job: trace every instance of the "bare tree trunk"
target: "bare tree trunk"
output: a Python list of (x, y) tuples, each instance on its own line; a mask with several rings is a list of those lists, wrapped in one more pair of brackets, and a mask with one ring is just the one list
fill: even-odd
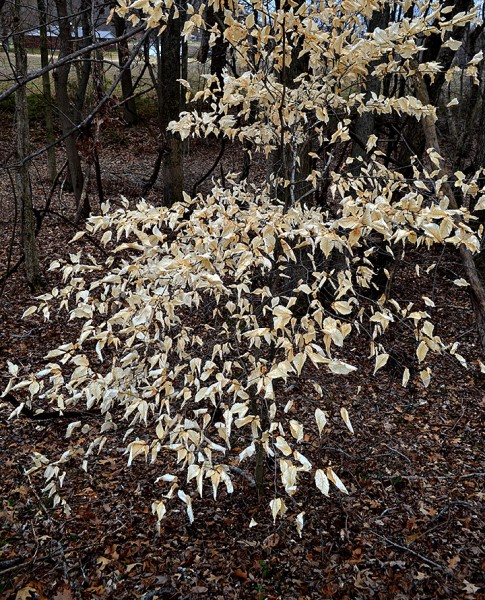
[[(456, 114), (452, 108), (448, 108), (447, 114), (451, 137), (455, 141), (456, 155), (456, 165), (460, 170), (467, 169), (467, 163), (473, 155), (473, 145), (477, 138), (474, 134), (474, 130), (478, 130), (478, 143), (477, 150), (481, 151), (481, 144), (485, 142), (485, 130), (480, 140), (480, 133), (485, 126), (483, 124), (484, 111), (480, 96), (480, 90), (478, 86), (473, 85), (469, 94), (464, 95), (460, 98), (460, 102), (463, 106), (462, 115)], [(457, 126), (458, 123), (454, 119), (461, 120), (459, 130)]]
[[(47, 154), (48, 174), (51, 184), (55, 181), (57, 173), (56, 157), (54, 144), (55, 140), (52, 96), (49, 72), (42, 74), (42, 86), (45, 105), (45, 111), (44, 115), (46, 131), (46, 140), (49, 147)], [(40, 49), (41, 63), (42, 69), (48, 65), (49, 59), (47, 33), (47, 16), (45, 0), (37, 0), (39, 15)]]
[[(478, 123), (478, 131), (477, 150), (474, 162), (475, 169), (485, 169), (485, 70), (482, 65), (481, 72), (481, 84), (479, 89), (481, 98)], [(482, 248), (481, 252), (475, 259), (475, 263), (482, 282), (485, 282), (485, 248), (483, 242), (485, 238), (482, 236)], [(478, 223), (485, 226), (485, 216), (482, 210), (477, 215), (479, 219)], [(485, 174), (481, 175), (480, 182), (483, 186), (485, 182)], [(482, 343), (485, 350), (485, 329), (482, 338)], [(472, 126), (468, 132), (469, 137), (472, 137)]]
[[(485, 290), (484, 283), (476, 266), (472, 253), (463, 244), (458, 247), (468, 282), (470, 286), (473, 306), (476, 318), (479, 338), (482, 349), (485, 353)], [(431, 115), (425, 114), (422, 118), (422, 123), (427, 149), (434, 149), (441, 155), (440, 147), (435, 122)], [(442, 189), (449, 200), (449, 204), (452, 209), (459, 209), (452, 187), (445, 178), (446, 174), (445, 160), (441, 159), (438, 176), (445, 179)], [(415, 89), (416, 97), (425, 105), (431, 104), (426, 84), (421, 75), (415, 77)], [(416, 64), (416, 72), (419, 72)]]
[[(481, 83), (481, 108), (478, 121), (478, 131), (477, 150), (475, 160), (475, 165), (477, 169), (485, 167), (485, 74), (484, 72), (483, 77), (484, 80)], [(471, 131), (468, 131), (469, 134), (471, 138)]]
[[(312, 185), (307, 181), (307, 177), (311, 171), (311, 161), (309, 156), (312, 146), (312, 136), (310, 132), (302, 142), (297, 141), (293, 131), (285, 122), (284, 107), (286, 100), (286, 90), (294, 88), (296, 77), (308, 70), (308, 54), (301, 55), (302, 45), (300, 40), (292, 38), (291, 30), (283, 33), (283, 54), (286, 54), (286, 45), (291, 43), (291, 59), (283, 64), (280, 75), (280, 80), (283, 86), (279, 110), (280, 122), (280, 138), (278, 146), (269, 156), (267, 166), (267, 179), (275, 178), (272, 187), (272, 194), (284, 203), (286, 210), (295, 203), (308, 196), (312, 191)], [(291, 139), (289, 144), (284, 140), (287, 136)], [(302, 4), (301, 0), (298, 0), (298, 5)], [(281, 182), (290, 182), (285, 184)]]
[(159, 96), (161, 100), (160, 110), (162, 134), (165, 140), (165, 145), (162, 163), (163, 193), (163, 201), (165, 205), (170, 206), (175, 202), (183, 200), (183, 144), (179, 136), (167, 130), (168, 124), (179, 117), (180, 112), (182, 88), (177, 80), (181, 78), (181, 32), (184, 24), (183, 11), (179, 10), (179, 19), (170, 19), (167, 27), (160, 37), (159, 78), (158, 76)]
[[(436, 74), (433, 81), (427, 81), (427, 86), (431, 104), (436, 107), (445, 81), (445, 77), (447, 70), (451, 67), (456, 51), (443, 46), (444, 40), (441, 33), (435, 32), (425, 39), (426, 49), (424, 53), (424, 60), (429, 61), (437, 61), (442, 67)], [(462, 12), (469, 12), (474, 3), (473, 0), (444, 0), (442, 3), (442, 8), (451, 8), (450, 17)], [(462, 26), (460, 27), (454, 27), (449, 36), (456, 40), (461, 41), (464, 37), (466, 32), (466, 28)]]
[[(87, 53), (86, 60), (82, 61), (78, 70), (78, 82), (75, 100), (75, 120), (76, 124), (80, 123), (83, 117), (82, 114), (86, 99), (87, 91), (92, 69), (91, 53)], [(91, 17), (89, 9), (92, 4), (91, 0), (81, 0), (80, 9), (81, 7), (81, 20), (82, 40), (80, 44), (80, 48), (90, 46), (93, 42)]]
[[(181, 58), (181, 79), (188, 81), (188, 52), (189, 48), (188, 43), (185, 39), (182, 39)], [(183, 89), (181, 91), (181, 95), (180, 110), (183, 111), (187, 110), (187, 102), (186, 95)], [(184, 146), (185, 150), (187, 150), (189, 140), (186, 138)]]
[(219, 81), (220, 93), (222, 96), (223, 80), (223, 72), (227, 62), (227, 57), (228, 43), (224, 36), (224, 11), (222, 10), (214, 12), (212, 8), (208, 8), (208, 13), (212, 11), (214, 23), (218, 25), (220, 32), (216, 38), (213, 47), (212, 45), (211, 66), (210, 70), (212, 75), (216, 75)]
[[(436, 75), (433, 82), (428, 79), (424, 81), (431, 104), (436, 107), (445, 81), (445, 74), (451, 65), (456, 52), (448, 48), (443, 48), (444, 38), (443, 40), (440, 33), (435, 33), (425, 39), (426, 48), (423, 59), (427, 61), (436, 61), (440, 63), (441, 69)], [(408, 143), (403, 145), (398, 161), (402, 167), (404, 176), (412, 176), (411, 160), (412, 154), (422, 157), (426, 144), (421, 123), (417, 119), (412, 118), (407, 129), (404, 134)], [(451, 13), (447, 14), (449, 18), (461, 12), (468, 12), (473, 5), (473, 0), (443, 0), (442, 8), (452, 8)], [(453, 28), (449, 35), (455, 40), (462, 40), (466, 29), (462, 26)]]
[[(37, 290), (41, 285), (41, 276), (35, 240), (35, 223), (28, 163), (24, 161), (30, 152), (30, 143), (29, 120), (26, 86), (22, 86), (16, 91), (15, 98), (16, 157), (18, 164), (14, 177), (16, 192), (17, 209), (20, 216), (22, 249), (25, 257), (25, 266), (27, 282), (33, 290)], [(27, 57), (23, 32), (13, 35), (16, 70), (16, 77), (21, 80), (27, 72)], [(20, 16), (21, 5), (19, 0), (15, 0), (14, 9), (14, 28), (21, 31)]]
[[(368, 158), (366, 149), (366, 145), (369, 138), (374, 132), (375, 126), (375, 116), (374, 112), (370, 111), (361, 114), (357, 117), (353, 128), (352, 157), (358, 161), (355, 165), (353, 170), (356, 174), (360, 172), (360, 169), (364, 161)], [(382, 29), (387, 28), (389, 21), (389, 7), (385, 10), (374, 11), (368, 25), (368, 32), (373, 32), (378, 26)], [(380, 90), (380, 80), (369, 75), (366, 82), (366, 90), (365, 101), (368, 101), (374, 93), (378, 95)], [(369, 67), (370, 72), (376, 65), (372, 64)]]
[[(76, 142), (76, 138), (74, 134), (70, 133), (74, 123), (74, 117), (72, 113), (68, 91), (68, 83), (70, 68), (70, 64), (66, 63), (58, 67), (54, 73), (57, 106), (59, 114), (63, 134), (67, 136), (65, 140), (65, 144), (71, 185), (76, 201), (76, 209), (80, 205), (81, 201), (84, 180), (80, 158)], [(69, 55), (72, 51), (71, 44), (72, 40), (67, 10), (66, 0), (55, 0), (58, 16), (60, 49), (59, 58)], [(89, 203), (86, 201), (83, 216), (89, 215)]]
[[(134, 97), (134, 91), (131, 68), (125, 68), (122, 73), (121, 84), (123, 103), (124, 118), (127, 124), (134, 125), (138, 122), (138, 117), (136, 105)], [(117, 44), (119, 66), (122, 70), (130, 55), (127, 39)], [(115, 12), (113, 14), (113, 21), (115, 28), (115, 33), (118, 38), (125, 33), (126, 27), (126, 21)]]

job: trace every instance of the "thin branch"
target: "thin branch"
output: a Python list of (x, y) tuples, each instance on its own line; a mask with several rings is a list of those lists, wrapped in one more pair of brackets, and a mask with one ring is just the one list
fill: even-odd
[(226, 139), (222, 137), (220, 151), (214, 163), (210, 169), (195, 183), (192, 189), (192, 196), (195, 196), (197, 193), (197, 188), (213, 173), (223, 156), (225, 149), (226, 143)]
[[(28, 74), (24, 78), (20, 79), (12, 86), (0, 94), (0, 101), (4, 100), (17, 91), (19, 88), (49, 72), (58, 68), (67, 63), (68, 63), (81, 56), (103, 47), (115, 44), (121, 41), (128, 39), (137, 33), (141, 32), (145, 27), (145, 25), (140, 25), (119, 37), (100, 41), (80, 49), (59, 59), (55, 63), (51, 63), (43, 68)], [(143, 39), (144, 40), (148, 32), (147, 30)], [(139, 49), (140, 43), (136, 49)]]
[[(58, 172), (52, 185), (44, 207), (39, 213), (39, 217), (36, 224), (35, 237), (37, 237), (40, 231), (44, 219), (49, 209), (55, 189), (63, 172), (67, 166), (67, 160)], [(0, 278), (0, 298), (3, 293), (6, 281), (10, 276), (17, 271), (24, 261), (25, 257), (24, 252), (14, 265), (10, 268), (11, 256), (11, 247), (10, 249), (7, 264), (7, 269), (4, 274)], [(15, 222), (17, 219), (17, 202), (15, 198)], [(11, 178), (10, 170), (8, 170), (9, 176)], [(14, 198), (15, 196), (15, 190), (13, 187), (14, 193)]]
[(233, 472), (247, 480), (250, 483), (251, 487), (256, 487), (256, 483), (254, 479), (249, 475), (241, 469), (235, 466), (230, 465), (229, 468), (231, 472)]
[(8, 170), (7, 172), (9, 177), (12, 188), (14, 199), (14, 217), (11, 236), (7, 258), (6, 275), (0, 278), (0, 298), (3, 293), (5, 285), (9, 275), (12, 256), (18, 219), (18, 202), (17, 202), (15, 186), (11, 172)]
[(386, 447), (390, 450), (401, 456), (403, 458), (408, 462), (410, 463), (412, 462), (410, 458), (395, 448), (387, 444), (386, 443)]
[(410, 554), (418, 558), (428, 565), (450, 574), (454, 574), (450, 568), (438, 563), (415, 551), (406, 546), (397, 543), (384, 536), (381, 535), (374, 531), (372, 532), (375, 536), (383, 540), (390, 545), (394, 547)]
[[(41, 149), (34, 152), (24, 158), (21, 162), (10, 166), (19, 167), (39, 156), (66, 139), (77, 131), (89, 126), (94, 118), (108, 101), (121, 80), (123, 74), (131, 65), (148, 35), (150, 31), (146, 31), (144, 35), (132, 52), (128, 60), (120, 71), (113, 83), (102, 99), (90, 114), (82, 121), (60, 137), (54, 142), (45, 146)], [(58, 61), (57, 66), (60, 61)]]

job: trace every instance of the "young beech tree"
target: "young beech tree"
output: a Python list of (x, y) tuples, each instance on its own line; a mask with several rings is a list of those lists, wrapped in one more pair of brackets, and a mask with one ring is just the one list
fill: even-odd
[[(278, 149), (281, 160), (266, 186), (241, 183), (236, 173), (209, 194), (159, 208), (143, 202), (111, 211), (108, 206), (88, 223), (88, 231), (113, 249), (104, 265), (77, 252), (67, 262), (56, 261), (50, 268), (62, 270), (64, 286), (40, 297), (40, 305), (26, 311), (26, 318), (36, 313), (48, 319), (52, 310), (61, 310), (80, 322), (80, 337), (51, 351), (44, 370), (26, 377), (11, 363), (12, 378), (5, 393), (24, 390), (29, 408), (51, 403), (62, 412), (85, 406), (104, 415), (104, 421), (82, 458), (85, 470), (118, 430), (126, 442), (128, 465), (145, 458), (160, 466), (152, 507), (159, 520), (177, 499), (184, 503), (192, 521), (192, 498), (211, 489), (215, 499), (221, 484), (232, 493), (234, 480), (244, 473), (262, 490), (266, 457), (272, 458), (278, 473), (269, 507), (275, 519), (287, 511), (288, 496), (299, 505), (298, 487), (311, 481), (326, 496), (332, 484), (347, 492), (336, 472), (302, 445), (306, 431), (283, 387), (290, 380), (308, 375), (309, 364), (341, 377), (356, 371), (350, 348), (358, 337), (368, 340), (374, 372), (386, 366), (391, 351), (386, 345), (392, 327), (415, 340), (416, 375), (411, 375), (410, 364), (402, 364), (403, 386), (413, 377), (418, 385), (429, 386), (432, 370), (425, 360), (432, 353), (448, 353), (466, 366), (457, 344), (440, 338), (432, 321), (434, 300), (420, 296), (417, 285), (413, 302), (392, 297), (391, 273), (376, 260), (382, 248), (392, 257), (405, 255), (412, 246), (423, 252), (437, 244), (478, 252), (482, 233), (468, 209), (452, 204), (440, 155), (430, 146), (425, 161), (414, 161), (412, 180), (385, 166), (376, 135), (366, 141), (367, 162), (357, 172), (349, 164), (339, 172), (331, 171), (331, 158), (349, 137), (349, 124), (356, 114), (410, 114), (431, 124), (436, 110), (414, 96), (387, 98), (376, 91), (366, 94), (366, 83), (397, 72), (411, 83), (440, 72), (438, 63), (416, 62), (423, 39), (432, 32), (447, 36), (457, 23), (473, 20), (473, 13), (446, 18), (438, 4), (405, 2), (408, 17), (368, 31), (365, 22), (386, 3), (350, 0), (346, 2), (255, 4), (213, 3), (214, 13), (224, 14), (223, 35), (238, 53), (241, 76), (212, 77), (195, 98), (205, 98), (206, 111), (188, 111), (169, 127), (182, 137), (211, 134), (245, 142), (268, 157)], [(59, 504), (69, 449), (55, 462), (37, 454), (34, 469), (44, 470), (47, 490)], [(304, 152), (315, 162), (305, 181), (313, 190), (329, 177), (329, 210), (308, 203), (310, 192), (298, 197)], [(131, 7), (143, 12), (149, 26), (164, 23), (173, 14), (172, 3), (137, 1)], [(475, 211), (485, 209), (476, 176), (465, 181), (460, 173), (454, 175), (463, 194), (476, 197)], [(189, 36), (194, 27), (204, 27), (202, 5), (196, 13), (188, 4), (183, 34)], [(288, 85), (283, 73), (296, 55), (307, 55), (306, 66)], [(314, 435), (324, 435), (328, 414), (318, 405), (312, 407)], [(80, 419), (67, 426), (68, 438), (90, 428)], [(352, 424), (344, 407), (339, 413), (352, 433)], [(294, 520), (300, 534), (303, 526), (303, 509)], [(253, 475), (241, 469), (252, 459)], [(214, 23), (211, 39), (219, 37)], [(390, 281), (382, 287), (381, 273)]]

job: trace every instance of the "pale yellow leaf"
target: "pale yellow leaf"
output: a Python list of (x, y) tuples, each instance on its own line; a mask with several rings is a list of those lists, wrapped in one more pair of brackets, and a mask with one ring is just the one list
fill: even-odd
[(481, 210), (479, 211), (485, 210), (485, 195), (481, 195), (483, 196), (480, 196), (474, 207), (475, 212), (476, 211)]
[(290, 429), (291, 435), (298, 441), (296, 442), (301, 442), (303, 439), (303, 427), (298, 421), (294, 420), (290, 420)]
[(315, 418), (319, 432), (320, 436), (327, 422), (327, 420), (325, 414), (321, 409), (317, 408), (315, 411)]
[(346, 494), (348, 494), (348, 491), (345, 486), (340, 479), (335, 473), (330, 466), (327, 469), (327, 476), (330, 481), (341, 491)]
[(349, 430), (354, 435), (354, 431), (351, 423), (350, 420), (347, 409), (344, 407), (342, 407), (340, 412), (343, 420)]
[(346, 301), (337, 301), (332, 304), (332, 307), (337, 313), (346, 315), (351, 313), (352, 311), (352, 307), (350, 303)]
[(281, 498), (276, 498), (272, 500), (271, 499), (270, 506), (271, 510), (274, 521), (275, 522), (278, 515), (279, 513), (283, 516), (287, 509), (284, 500)]
[(333, 360), (328, 363), (329, 370), (336, 374), (341, 374), (345, 375), (351, 372), (356, 370), (357, 368), (353, 366), (342, 361), (337, 360)]
[(374, 372), (374, 374), (380, 369), (384, 367), (387, 363), (389, 358), (389, 354), (387, 353), (383, 353), (376, 356)]
[(322, 469), (317, 469), (315, 473), (315, 482), (316, 486), (325, 496), (329, 496), (329, 484), (327, 476)]
[(33, 314), (37, 311), (37, 306), (32, 306), (25, 310), (21, 318), (25, 318)]
[(302, 536), (302, 532), (304, 524), (304, 518), (305, 512), (303, 511), (297, 515), (295, 522), (297, 530), (298, 533), (301, 538)]
[(166, 507), (164, 502), (162, 501), (156, 501), (152, 503), (152, 513), (156, 515), (158, 520), (161, 521), (166, 513)]
[(277, 436), (275, 446), (286, 456), (292, 454), (292, 450), (291, 448), (286, 441), (283, 436)]
[(178, 490), (177, 494), (180, 499), (186, 504), (186, 509), (190, 524), (191, 523), (192, 524), (194, 520), (194, 517), (192, 507), (192, 501), (191, 497), (186, 494), (183, 490)]
[(426, 342), (422, 341), (418, 346), (417, 351), (416, 349), (416, 354), (418, 358), (419, 362), (422, 362), (425, 358), (429, 350), (429, 348)]

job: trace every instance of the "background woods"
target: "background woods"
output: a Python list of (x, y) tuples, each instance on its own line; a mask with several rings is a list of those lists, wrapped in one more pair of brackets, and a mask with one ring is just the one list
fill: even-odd
[(353, 0), (342, 2), (181, 2), (141, 0), (114, 3), (40, 0), (26, 5), (6, 0), (0, 4), (1, 63), (0, 77), (2, 245), (0, 266), (2, 386), (0, 431), (3, 483), (0, 590), (7, 598), (48, 597), (222, 597), (474, 597), (482, 591), (483, 477), (483, 379), (485, 370), (484, 129), (483, 5), (464, 0), (437, 2)]

